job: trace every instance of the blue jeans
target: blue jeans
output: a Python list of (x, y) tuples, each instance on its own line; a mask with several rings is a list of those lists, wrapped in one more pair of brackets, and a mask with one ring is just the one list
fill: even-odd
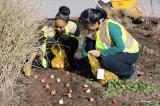
[(139, 57), (139, 53), (126, 53), (120, 52), (122, 53), (118, 53), (106, 56), (101, 58), (100, 60), (101, 66), (102, 68), (110, 71), (116, 74), (121, 79), (127, 79), (131, 77), (134, 73), (135, 71), (133, 65), (138, 59)]

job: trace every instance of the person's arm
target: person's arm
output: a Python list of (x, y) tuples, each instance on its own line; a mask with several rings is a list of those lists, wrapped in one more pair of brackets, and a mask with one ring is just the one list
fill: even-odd
[(119, 52), (123, 52), (123, 51), (125, 48), (124, 41), (123, 43), (122, 37), (122, 33), (121, 28), (117, 25), (113, 23), (109, 23), (109, 27), (108, 25), (109, 29), (109, 31), (111, 39), (113, 42), (113, 46), (106, 50), (102, 51), (101, 52), (101, 56), (106, 56), (110, 54), (114, 54)]
[(88, 53), (85, 49), (87, 45), (85, 41), (84, 40), (82, 47), (82, 51), (81, 51), (82, 53), (82, 57), (87, 57), (88, 55)]
[(90, 38), (86, 37), (83, 44), (82, 49), (82, 56), (85, 56), (83, 57), (88, 56), (88, 51), (96, 49), (95, 48), (95, 43), (96, 41)]

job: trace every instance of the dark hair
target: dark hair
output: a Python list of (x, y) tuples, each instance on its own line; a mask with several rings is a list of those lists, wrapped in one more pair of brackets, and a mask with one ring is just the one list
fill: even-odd
[(90, 8), (85, 10), (81, 13), (81, 14), (79, 18), (79, 22), (82, 24), (90, 24), (98, 22), (100, 22), (101, 19), (106, 19), (107, 17), (107, 13), (103, 10)]
[(70, 9), (69, 8), (65, 6), (61, 6), (59, 9), (59, 11), (56, 16), (55, 19), (61, 19), (67, 22), (68, 22), (70, 13)]

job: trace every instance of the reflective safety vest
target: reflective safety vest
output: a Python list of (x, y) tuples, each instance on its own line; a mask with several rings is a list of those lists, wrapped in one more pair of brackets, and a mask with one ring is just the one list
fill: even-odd
[(119, 26), (121, 28), (122, 34), (122, 39), (125, 45), (125, 50), (124, 48), (123, 52), (132, 53), (137, 53), (139, 50), (139, 45), (137, 41), (133, 38), (131, 34), (127, 31), (126, 30), (122, 25), (117, 22), (114, 21), (109, 19), (110, 20), (106, 20), (103, 22), (102, 23), (99, 30), (96, 32), (89, 35), (92, 39), (95, 35), (96, 43), (96, 49), (100, 51), (102, 51), (114, 46), (115, 46), (112, 40), (111, 39), (108, 27), (108, 23), (110, 22), (115, 24)]
[[(56, 33), (54, 25), (54, 21), (48, 21), (47, 25), (45, 25), (42, 29), (42, 30), (44, 33), (44, 37), (46, 38), (50, 37), (54, 37), (55, 33)], [(64, 35), (71, 34), (69, 33), (74, 34), (77, 28), (77, 27), (76, 23), (72, 21), (68, 21), (67, 26), (66, 24)]]
[[(46, 58), (46, 52), (47, 38), (50, 37), (54, 37), (56, 33), (54, 26), (54, 21), (48, 21), (47, 25), (42, 28), (42, 30), (44, 33), (44, 37), (46, 38), (43, 43), (41, 47), (42, 53), (41, 59), (41, 63), (44, 68), (47, 68), (48, 66), (48, 62), (49, 64), (48, 60), (50, 60)], [(73, 34), (74, 34), (77, 28), (77, 26), (74, 22), (70, 21), (68, 21), (67, 26), (66, 24), (64, 35)]]

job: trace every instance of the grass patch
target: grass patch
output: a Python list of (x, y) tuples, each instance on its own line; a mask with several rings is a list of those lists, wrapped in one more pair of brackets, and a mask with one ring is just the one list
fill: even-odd
[(155, 84), (151, 83), (147, 81), (142, 81), (138, 82), (130, 81), (131, 80), (123, 81), (119, 80), (117, 81), (113, 81), (107, 84), (107, 86), (108, 90), (103, 92), (102, 91), (102, 95), (103, 97), (112, 98), (118, 97), (123, 91), (124, 93), (124, 91), (137, 93), (138, 92), (151, 93), (156, 91), (156, 87)]
[(111, 92), (105, 91), (101, 93), (103, 94), (102, 95), (103, 97), (112, 98), (116, 98), (120, 95), (116, 92), (113, 92), (109, 91)]

